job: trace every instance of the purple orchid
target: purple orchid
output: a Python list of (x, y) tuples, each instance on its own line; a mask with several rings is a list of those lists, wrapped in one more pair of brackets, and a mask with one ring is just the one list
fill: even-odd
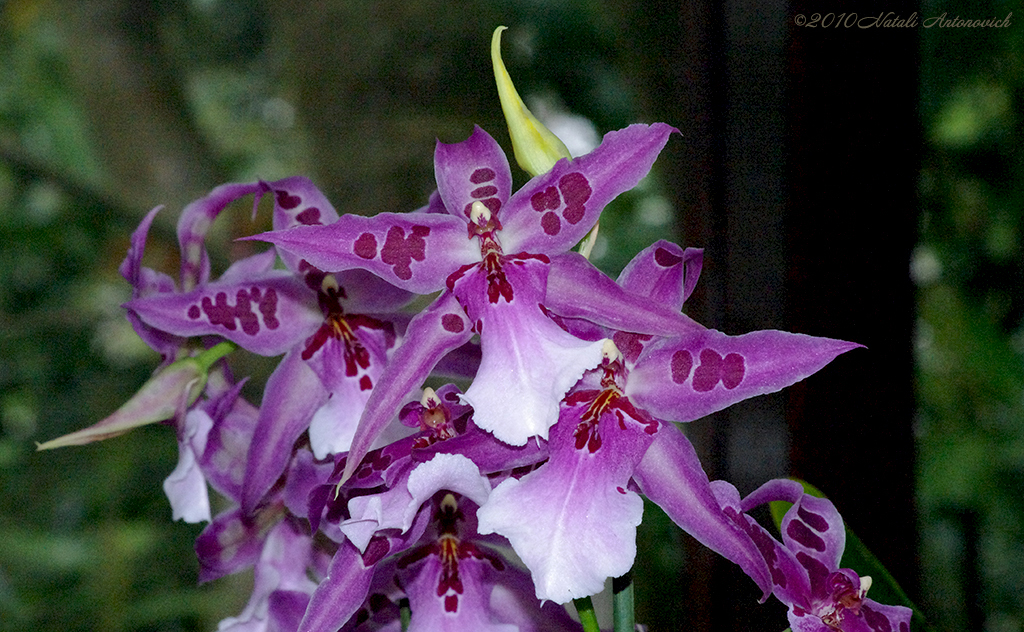
[[(352, 443), (352, 469), (413, 388), (418, 387), (444, 353), (466, 342), (475, 333), (479, 334), (483, 360), (464, 399), (474, 407), (476, 424), (506, 443), (523, 446), (530, 437), (544, 438), (558, 418), (558, 401), (583, 373), (600, 363), (602, 342), (583, 341), (556, 326), (547, 315), (552, 305), (596, 315), (601, 323), (630, 321), (637, 301), (620, 301), (614, 306), (630, 308), (606, 314), (604, 296), (574, 288), (561, 297), (547, 285), (553, 257), (567, 251), (593, 227), (606, 203), (633, 186), (647, 173), (673, 129), (665, 124), (635, 125), (609, 134), (594, 152), (574, 160), (563, 160), (512, 195), (509, 165), (497, 143), (479, 127), (464, 143), (436, 145), (435, 166), (438, 193), (425, 213), (404, 214), (384, 213), (372, 217), (346, 216), (326, 226), (302, 226), (258, 236), (324, 270), (365, 269), (404, 289), (422, 294), (443, 290), (434, 303), (410, 323), (408, 332), (367, 403)], [(678, 329), (685, 317), (655, 308), (639, 312), (641, 322), (631, 329), (661, 333)], [(513, 417), (505, 414), (512, 406), (519, 412)], [(585, 307), (571, 307), (582, 298)]]
[[(789, 607), (788, 617), (793, 632), (908, 632), (912, 611), (907, 607), (881, 604), (865, 597), (871, 583), (871, 577), (860, 577), (854, 570), (839, 567), (845, 545), (846, 534), (842, 518), (831, 501), (806, 494), (798, 481), (777, 479), (767, 482), (741, 501), (735, 487), (724, 481), (714, 481), (714, 490), (725, 511), (751, 534), (769, 567), (775, 596)], [(780, 525), (782, 543), (775, 539), (745, 512), (770, 501), (792, 502)]]
[[(335, 222), (339, 216), (333, 207), (307, 179), (297, 177), (269, 183), (226, 185), (188, 207), (179, 225), (184, 252), (194, 253), (182, 274), (194, 288), (187, 292), (165, 291), (146, 293), (125, 304), (130, 313), (147, 328), (183, 337), (219, 335), (252, 352), (264, 355), (286, 354), (269, 380), (253, 448), (250, 452), (242, 507), (250, 513), (285, 469), (292, 446), (302, 432), (308, 429), (313, 450), (318, 458), (347, 450), (361, 412), (373, 386), (384, 370), (387, 353), (396, 340), (393, 313), (408, 301), (411, 295), (359, 269), (331, 275), (286, 252), (267, 251), (236, 262), (218, 279), (210, 281), (208, 258), (201, 246), (203, 232), (231, 201), (253, 194), (257, 205), (261, 196), (270, 193), (274, 201), (274, 226), (277, 230)], [(273, 268), (278, 253), (287, 268)]]
[[(642, 505), (638, 490), (663, 507), (673, 520), (703, 543), (741, 566), (768, 594), (771, 584), (763, 560), (750, 538), (722, 512), (691, 445), (670, 421), (688, 422), (752, 396), (776, 391), (807, 377), (856, 344), (775, 331), (762, 331), (735, 337), (695, 326), (671, 338), (616, 331), (575, 319), (559, 319), (567, 330), (586, 339), (606, 339), (603, 364), (587, 373), (562, 401), (560, 421), (551, 431), (549, 461), (523, 478), (509, 478), (497, 486), (479, 513), (481, 532), (505, 535), (533, 574), (538, 598), (563, 602), (602, 591), (605, 579), (627, 573), (635, 557), (635, 530), (641, 519)], [(694, 287), (701, 267), (701, 252), (660, 241), (639, 254), (624, 271), (617, 282), (625, 290), (678, 310)], [(595, 272), (576, 255), (564, 255), (553, 266), (548, 285), (592, 288), (615, 283)]]

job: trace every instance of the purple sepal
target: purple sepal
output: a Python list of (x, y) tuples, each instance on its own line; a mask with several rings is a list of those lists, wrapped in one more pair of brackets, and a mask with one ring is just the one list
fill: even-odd
[(575, 159), (558, 161), (550, 171), (532, 179), (512, 196), (503, 208), (501, 239), (506, 252), (527, 252), (553, 255), (567, 251), (586, 235), (597, 221), (601, 212), (608, 203), (620, 194), (633, 188), (648, 172), (672, 132), (677, 130), (663, 123), (648, 125), (634, 125), (606, 134), (600, 146), (590, 153)]
[(445, 354), (467, 342), (473, 336), (472, 327), (459, 303), (450, 292), (443, 292), (433, 303), (410, 322), (403, 342), (398, 346), (372, 391), (352, 440), (343, 480), (347, 480), (370, 449), (373, 443), (407, 400), (409, 393), (420, 386), (431, 370)]
[(479, 126), (474, 126), (474, 131), (467, 140), (453, 144), (447, 144), (437, 141), (434, 162), (439, 196), (450, 213), (466, 221), (470, 220), (470, 210), (474, 201), (479, 201), (502, 222), (504, 217), (500, 210), (511, 194), (512, 178), (507, 158), (495, 140)]
[(183, 210), (178, 221), (177, 232), (182, 259), (181, 264), (181, 289), (186, 292), (206, 283), (209, 279), (210, 271), (210, 262), (205, 246), (205, 238), (215, 218), (232, 202), (247, 195), (262, 191), (262, 184), (257, 182), (224, 184), (215, 188), (206, 196), (190, 203)]
[(237, 502), (241, 500), (245, 469), (245, 463), (257, 421), (258, 409), (238, 395), (245, 381), (232, 385), (226, 394), (218, 398), (215, 410), (210, 413), (214, 421), (213, 428), (207, 438), (206, 447), (200, 459), (200, 464), (209, 483), (224, 496)]
[(260, 556), (267, 533), (283, 517), (280, 508), (270, 507), (251, 517), (244, 517), (240, 509), (236, 508), (217, 515), (204, 529), (196, 539), (194, 547), (200, 565), (199, 582), (203, 583), (240, 571), (254, 564)]
[(694, 450), (687, 438), (671, 424), (664, 424), (632, 475), (633, 479), (647, 498), (659, 505), (676, 524), (703, 544), (736, 564), (757, 583), (763, 592), (763, 601), (772, 593), (772, 584), (767, 565), (759, 550), (748, 534), (723, 511)]
[(373, 577), (374, 568), (372, 564), (364, 564), (363, 557), (349, 542), (341, 543), (330, 564), (327, 577), (322, 581), (313, 593), (303, 618), (298, 628), (298, 632), (336, 632), (358, 609), (365, 599)]
[(300, 280), (283, 270), (271, 270), (256, 278), (240, 279), (234, 274), (186, 293), (162, 293), (134, 299), (123, 305), (136, 314), (148, 325), (165, 332), (184, 337), (219, 335), (254, 353), (270, 356), (282, 354), (313, 333), (322, 321), (322, 315), (313, 300), (315, 296)]
[(260, 412), (246, 464), (246, 474), (242, 492), (241, 504), (246, 513), (251, 513), (285, 470), (291, 457), (294, 443), (307, 427), (314, 413), (327, 400), (327, 394), (317, 376), (301, 358), (297, 350), (287, 354), (268, 379)]
[(861, 346), (855, 343), (771, 330), (759, 331), (733, 337), (714, 330), (702, 330), (682, 337), (648, 345), (630, 373), (626, 394), (635, 404), (660, 419), (687, 422), (715, 412), (744, 399), (780, 390), (813, 374), (842, 353)]
[(605, 275), (581, 255), (572, 252), (552, 257), (547, 280), (547, 292), (543, 302), (547, 309), (560, 317), (583, 319), (614, 330), (668, 336), (677, 336), (686, 333), (699, 331), (704, 329), (677, 309), (653, 302), (645, 295), (630, 292)]
[(684, 302), (692, 293), (698, 280), (702, 266), (703, 249), (688, 248), (684, 251), (679, 245), (663, 240), (659, 240), (639, 253), (627, 265), (619, 275), (617, 282), (626, 291), (645, 297), (649, 300), (676, 311), (680, 311)]
[(368, 270), (400, 288), (422, 294), (442, 289), (448, 275), (462, 266), (481, 260), (477, 240), (468, 238), (466, 222), (449, 215), (430, 213), (381, 213), (371, 217), (344, 215), (336, 222), (323, 226), (300, 226), (286, 230), (265, 233), (248, 238), (269, 242), (323, 271), (334, 272), (356, 268)]

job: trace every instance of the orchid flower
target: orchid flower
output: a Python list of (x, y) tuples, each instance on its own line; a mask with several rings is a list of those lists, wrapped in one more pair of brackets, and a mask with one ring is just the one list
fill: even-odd
[[(533, 473), (500, 482), (478, 514), (481, 532), (505, 535), (534, 575), (537, 597), (563, 603), (601, 591), (606, 578), (623, 575), (631, 568), (635, 554), (635, 530), (641, 519), (642, 503), (638, 490), (663, 507), (674, 521), (704, 544), (740, 565), (768, 594), (771, 584), (764, 563), (752, 541), (720, 508), (691, 445), (671, 421), (688, 422), (752, 396), (776, 391), (807, 377), (856, 344), (775, 331), (762, 331), (735, 337), (698, 327), (671, 337), (643, 335), (601, 327), (586, 321), (559, 319), (568, 331), (587, 339), (605, 339), (603, 364), (587, 373), (562, 401), (560, 419), (549, 438), (550, 459)], [(642, 252), (626, 267), (618, 281), (620, 287), (677, 310), (695, 286), (701, 265), (701, 252), (661, 240)], [(584, 264), (580, 255), (567, 255), (554, 262), (548, 286), (597, 288), (613, 282)]]
[[(912, 611), (907, 607), (882, 605), (866, 597), (871, 584), (871, 577), (860, 577), (853, 569), (839, 567), (845, 546), (846, 533), (841, 517), (831, 501), (806, 494), (798, 481), (776, 479), (766, 483), (741, 501), (735, 487), (724, 481), (714, 481), (714, 490), (725, 511), (751, 534), (769, 567), (775, 596), (789, 607), (788, 616), (793, 632), (908, 632)], [(778, 541), (746, 513), (769, 501), (784, 501), (792, 504), (780, 524), (782, 542)]]

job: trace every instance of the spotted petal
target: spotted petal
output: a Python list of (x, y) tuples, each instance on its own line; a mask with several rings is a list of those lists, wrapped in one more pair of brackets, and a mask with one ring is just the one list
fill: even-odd
[(620, 194), (635, 187), (648, 172), (674, 128), (662, 123), (650, 125), (634, 125), (606, 134), (600, 146), (590, 153), (574, 160), (559, 160), (550, 171), (532, 179), (512, 196), (503, 209), (501, 239), (507, 253), (527, 252), (553, 255), (567, 251), (586, 235), (597, 221), (600, 213), (608, 203)]
[(758, 331), (734, 337), (712, 330), (704, 330), (647, 347), (630, 374), (626, 393), (634, 403), (661, 419), (684, 422), (699, 418), (751, 397), (777, 391), (810, 376), (842, 353), (861, 346), (855, 343), (770, 330)]
[(652, 301), (677, 311), (681, 309), (684, 302), (694, 290), (702, 267), (703, 250), (694, 248), (683, 249), (674, 243), (663, 240), (659, 240), (642, 251), (629, 262), (618, 277), (617, 282), (622, 288), (632, 293), (648, 297)]
[(480, 201), (499, 221), (503, 218), (500, 211), (510, 195), (512, 180), (507, 158), (496, 141), (479, 126), (475, 126), (472, 134), (467, 140), (453, 144), (437, 143), (435, 154), (435, 172), (439, 193), (448, 211), (468, 222), (473, 201)]

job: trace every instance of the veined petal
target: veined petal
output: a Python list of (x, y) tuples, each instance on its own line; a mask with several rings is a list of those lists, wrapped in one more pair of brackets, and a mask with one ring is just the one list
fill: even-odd
[(211, 283), (184, 294), (156, 294), (130, 301), (124, 305), (150, 326), (180, 336), (221, 335), (249, 351), (263, 355), (278, 355), (288, 350), (314, 331), (322, 320), (322, 314), (313, 301), (314, 296), (303, 283), (285, 271), (268, 271), (265, 276), (228, 282)]
[(634, 403), (661, 419), (685, 422), (694, 420), (748, 398), (777, 391), (810, 376), (842, 353), (861, 346), (855, 343), (771, 330), (757, 331), (734, 337), (712, 330), (704, 330), (648, 347), (632, 370), (626, 388), (626, 393)]
[(694, 248), (683, 249), (674, 243), (663, 240), (659, 240), (636, 255), (627, 265), (617, 279), (617, 283), (626, 291), (646, 297), (659, 304), (677, 311), (681, 310), (683, 304), (695, 288), (702, 266), (703, 250)]
[(445, 291), (426, 309), (410, 321), (403, 342), (398, 346), (371, 393), (352, 441), (342, 481), (351, 477), (375, 440), (390, 422), (413, 390), (419, 388), (432, 369), (445, 354), (467, 342), (473, 335), (472, 326), (453, 294)]
[(449, 212), (468, 222), (473, 201), (479, 201), (495, 216), (501, 221), (500, 210), (511, 194), (512, 179), (506, 156), (496, 141), (479, 126), (474, 126), (474, 131), (467, 140), (453, 144), (437, 143), (435, 151), (435, 173), (439, 194)]
[(335, 272), (357, 268), (365, 269), (402, 289), (423, 294), (441, 289), (448, 275), (464, 265), (480, 260), (480, 251), (476, 239), (469, 239), (465, 222), (452, 216), (434, 213), (381, 213), (371, 217), (344, 215), (336, 222), (323, 226), (300, 226), (286, 230), (265, 233), (248, 238), (272, 243), (323, 271)]
[(705, 329), (673, 307), (654, 302), (645, 294), (633, 293), (616, 283), (578, 253), (569, 252), (551, 258), (544, 304), (547, 309), (561, 317), (583, 319), (619, 331), (670, 336), (677, 336), (687, 332), (698, 332)]
[(505, 252), (526, 252), (553, 255), (569, 250), (590, 231), (605, 206), (622, 192), (632, 189), (648, 172), (674, 128), (662, 123), (650, 125), (635, 125), (606, 134), (601, 145), (590, 153), (572, 160), (561, 160), (548, 172), (534, 178), (514, 194), (505, 206), (501, 220), (503, 227), (501, 238)]
[(627, 489), (633, 470), (651, 441), (651, 436), (631, 426), (621, 428), (614, 413), (601, 414), (599, 426), (601, 445), (594, 451), (577, 448), (575, 435), (584, 407), (563, 410), (562, 420), (552, 429), (550, 459), (538, 469), (520, 479), (508, 478), (493, 490), (490, 498), (477, 512), (480, 534), (497, 533), (506, 537), (533, 575), (537, 599), (566, 603), (572, 599), (592, 595), (603, 590), (606, 578), (622, 576), (632, 567), (636, 550), (636, 527), (641, 521), (644, 503), (637, 494)]
[(683, 434), (670, 424), (664, 424), (633, 474), (635, 481), (644, 495), (660, 506), (675, 523), (703, 544), (741, 567), (762, 589), (765, 600), (772, 591), (772, 583), (766, 563), (760, 551), (745, 530), (725, 513), (715, 495), (693, 447)]

